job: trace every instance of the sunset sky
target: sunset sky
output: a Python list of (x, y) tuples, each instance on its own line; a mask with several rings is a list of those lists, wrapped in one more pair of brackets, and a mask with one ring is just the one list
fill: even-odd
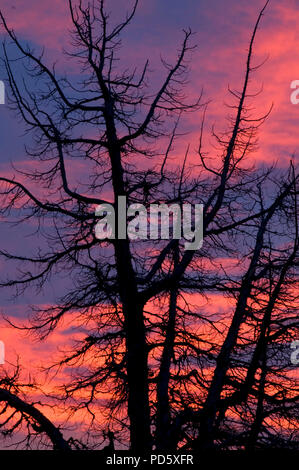
[[(189, 98), (198, 96), (203, 88), (203, 101), (208, 103), (204, 145), (214, 155), (210, 134), (211, 125), (220, 131), (225, 129), (228, 110), (223, 103), (232, 103), (227, 88), (239, 89), (244, 75), (246, 56), (251, 33), (258, 14), (265, 0), (174, 0), (141, 0), (135, 17), (123, 38), (124, 53), (121, 57), (121, 65), (128, 67), (142, 67), (148, 57), (150, 64), (153, 90), (159, 87), (161, 76), (160, 56), (170, 61), (175, 58), (183, 37), (182, 29), (190, 27), (194, 33), (192, 42), (198, 46), (189, 62), (191, 71), (186, 91)], [(267, 112), (273, 103), (273, 110), (260, 131), (258, 151), (249, 157), (256, 166), (274, 163), (285, 168), (293, 155), (297, 155), (299, 142), (299, 105), (290, 104), (291, 82), (299, 78), (299, 0), (270, 0), (257, 35), (253, 60), (255, 66), (265, 62), (255, 73), (250, 85), (252, 93), (263, 91), (254, 99), (255, 115), (261, 116)], [(69, 48), (68, 31), (70, 27), (68, 4), (67, 0), (0, 0), (0, 5), (9, 26), (13, 27), (20, 41), (28, 42), (38, 53), (44, 46), (47, 65), (57, 61), (56, 72), (77, 75), (77, 70), (63, 57), (62, 48)], [(40, 344), (22, 333), (18, 333), (2, 323), (0, 339), (5, 342), (7, 362), (15, 362), (17, 354), (24, 366), (31, 369), (56, 354), (56, 349), (67, 341), (75, 327), (70, 319), (44, 343)], [(13, 175), (11, 163), (20, 169), (30, 166), (23, 148), (25, 143), (30, 141), (20, 122), (5, 105), (0, 105), (0, 172), (4, 175)], [(54, 301), (55, 295), (63, 290), (63, 283), (58, 286), (53, 280), (45, 291), (37, 295), (29, 291), (15, 300), (10, 299), (8, 290), (0, 292), (0, 311), (11, 319), (18, 320), (26, 318), (29, 305), (35, 302), (45, 305)], [(30, 235), (35, 227), (28, 227), (20, 230), (2, 224), (0, 235), (1, 247), (20, 254), (24, 250), (29, 253), (35, 243)], [(190, 161), (196, 162), (196, 150), (202, 111), (185, 117), (181, 128), (188, 133), (177, 146), (176, 154), (179, 159), (187, 144), (190, 143)], [(107, 3), (112, 12), (111, 18), (120, 18), (126, 13), (128, 0), (109, 0)], [(5, 278), (7, 266), (0, 260), (0, 276)], [(22, 76), (23, 69), (16, 63), (15, 68), (18, 77)], [(72, 176), (76, 181), (76, 174), (82, 169), (74, 167)], [(5, 78), (4, 69), (0, 65), (0, 80)]]

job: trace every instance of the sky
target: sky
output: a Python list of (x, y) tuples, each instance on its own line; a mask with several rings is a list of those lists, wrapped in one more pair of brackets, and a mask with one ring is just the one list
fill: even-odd
[[(125, 52), (120, 63), (129, 67), (141, 67), (149, 57), (152, 74), (152, 88), (158, 87), (161, 79), (160, 56), (170, 61), (174, 59), (183, 37), (182, 30), (190, 27), (194, 33), (193, 41), (197, 46), (190, 62), (190, 74), (187, 88), (188, 98), (197, 97), (203, 88), (205, 101), (209, 102), (204, 141), (207, 150), (214, 152), (209, 130), (213, 124), (217, 130), (225, 130), (228, 108), (224, 105), (231, 102), (227, 90), (229, 85), (232, 89), (240, 89), (245, 70), (246, 57), (251, 34), (258, 14), (264, 4), (264, 0), (182, 0), (141, 0), (136, 15), (124, 36), (123, 43)], [(254, 100), (256, 115), (261, 116), (273, 105), (273, 110), (260, 131), (258, 150), (250, 157), (256, 166), (274, 163), (281, 167), (286, 167), (291, 157), (298, 154), (299, 105), (291, 104), (291, 82), (299, 79), (299, 0), (270, 0), (259, 29), (256, 40), (253, 61), (254, 65), (264, 64), (255, 73), (250, 83), (252, 93), (263, 90)], [(13, 27), (20, 41), (29, 43), (36, 51), (45, 50), (45, 60), (49, 64), (56, 60), (59, 73), (77, 74), (64, 59), (61, 49), (69, 47), (68, 33), (70, 22), (66, 0), (0, 0), (0, 5), (9, 26)], [(0, 105), (0, 171), (2, 175), (12, 175), (11, 163), (23, 168), (30, 164), (26, 159), (24, 144), (30, 140), (21, 124), (5, 105)], [(67, 322), (59, 333), (55, 333), (47, 343), (37, 344), (23, 334), (17, 333), (6, 326), (0, 329), (0, 340), (5, 341), (7, 360), (12, 362), (18, 354), (25, 365), (39, 364), (43, 358), (55, 353), (55, 349), (66, 342), (70, 326)], [(0, 243), (4, 248), (30, 250), (34, 242), (28, 227), (28, 233), (15, 231), (4, 225), (0, 232)], [(31, 292), (14, 301), (9, 300), (9, 292), (0, 293), (0, 311), (14, 319), (24, 318), (28, 305), (33, 301)], [(189, 134), (183, 138), (182, 147), (190, 142), (191, 162), (196, 162), (196, 158), (201, 112), (184, 118), (183, 127)], [(112, 13), (110, 17), (118, 19), (132, 3), (126, 0), (109, 0), (107, 4)], [(58, 285), (50, 285), (47, 291), (35, 299), (43, 305), (53, 301), (58, 291)], [(0, 277), (6, 275), (6, 268), (0, 260)], [(22, 68), (16, 63), (16, 73), (20, 79), (22, 75)], [(5, 79), (4, 70), (0, 66), (0, 80)], [(5, 38), (0, 25), (0, 35)]]
[[(182, 29), (190, 27), (195, 34), (193, 40), (198, 46), (191, 60), (190, 82), (188, 86), (188, 95), (197, 96), (203, 87), (205, 99), (210, 102), (207, 115), (207, 127), (215, 123), (217, 129), (221, 129), (225, 123), (224, 117), (228, 113), (223, 103), (231, 101), (226, 91), (229, 84), (232, 89), (239, 89), (244, 73), (245, 60), (251, 32), (259, 11), (263, 5), (264, 1), (229, 0), (224, 2), (220, 0), (202, 1), (188, 0), (184, 2), (174, 1), (141, 0), (136, 16), (124, 36), (125, 55), (122, 62), (142, 66), (148, 57), (153, 74), (153, 83), (159, 83), (160, 56), (169, 59), (174, 58), (183, 36)], [(298, 0), (271, 0), (267, 8), (256, 39), (254, 61), (256, 66), (266, 60), (265, 64), (254, 75), (252, 81), (252, 92), (257, 91), (263, 86), (263, 92), (256, 100), (255, 105), (261, 114), (267, 111), (273, 102), (274, 108), (262, 131), (259, 151), (255, 156), (256, 161), (269, 163), (275, 161), (285, 164), (296, 150), (298, 143), (296, 130), (298, 119), (299, 107), (290, 103), (290, 83), (299, 78), (299, 61), (297, 49), (299, 30)], [(57, 60), (61, 70), (66, 70), (64, 61), (61, 57), (61, 49), (69, 45), (66, 32), (70, 26), (66, 0), (57, 0), (40, 2), (36, 0), (21, 0), (13, 2), (6, 0), (1, 0), (0, 4), (9, 24), (16, 30), (20, 39), (27, 41), (38, 50), (45, 46), (45, 55), (49, 63)], [(1, 146), (5, 153), (1, 157), (2, 167), (10, 159), (14, 161), (22, 158), (22, 141), (17, 139), (19, 128), (3, 106), (0, 111), (3, 124), (0, 131)], [(112, 10), (112, 18), (125, 13), (130, 3), (126, 0), (108, 1), (108, 8)], [(189, 140), (196, 145), (199, 121), (191, 115), (187, 128), (192, 134)]]

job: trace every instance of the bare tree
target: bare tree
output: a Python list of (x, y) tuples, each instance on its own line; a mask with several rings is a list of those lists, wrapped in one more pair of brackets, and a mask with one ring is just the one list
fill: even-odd
[[(195, 169), (188, 165), (188, 149), (175, 168), (169, 164), (169, 157), (179, 135), (179, 124), (185, 113), (202, 109), (202, 94), (191, 104), (183, 92), (187, 82), (187, 60), (194, 47), (190, 43), (192, 32), (186, 29), (176, 62), (170, 64), (163, 60), (165, 79), (154, 93), (148, 82), (148, 60), (140, 72), (119, 68), (118, 61), (122, 33), (134, 17), (138, 4), (137, 0), (123, 22), (113, 25), (103, 1), (75, 4), (70, 0), (69, 7), (73, 26), (72, 41), (73, 49), (67, 56), (81, 68), (81, 78), (61, 76), (27, 46), (22, 44), (1, 13), (2, 23), (30, 79), (19, 83), (5, 42), (3, 46), (3, 59), (11, 92), (10, 105), (22, 119), (33, 138), (33, 148), (26, 149), (28, 157), (36, 161), (36, 170), (22, 175), (22, 180), (1, 177), (2, 214), (8, 218), (13, 208), (23, 214), (20, 221), (37, 220), (39, 232), (45, 239), (34, 256), (0, 251), (9, 263), (25, 266), (14, 279), (3, 280), (2, 287), (15, 287), (19, 296), (31, 285), (43, 290), (51, 276), (68, 271), (72, 284), (54, 306), (34, 309), (30, 326), (13, 326), (34, 331), (43, 339), (56, 329), (66, 314), (80, 314), (80, 323), (90, 333), (50, 367), (73, 368), (73, 379), (63, 387), (62, 400), (70, 414), (83, 410), (89, 413), (91, 430), (100, 416), (112, 446), (116, 440), (128, 443), (133, 451), (150, 451), (154, 445), (159, 450), (230, 445), (235, 431), (226, 432), (227, 413), (231, 406), (241, 406), (241, 417), (234, 427), (250, 425), (243, 405), (250, 394), (258, 402), (253, 404), (255, 416), (248, 440), (250, 446), (257, 441), (264, 418), (264, 401), (271, 401), (265, 390), (267, 379), (267, 348), (273, 339), (269, 333), (271, 312), (282, 295), (286, 274), (293, 269), (298, 246), (298, 234), (286, 240), (294, 250), (288, 259), (281, 260), (281, 250), (273, 247), (280, 233), (276, 226), (279, 220), (287, 220), (297, 194), (295, 170), (279, 173), (274, 169), (256, 170), (246, 165), (247, 156), (256, 149), (258, 129), (270, 113), (260, 117), (253, 116), (248, 103), (256, 97), (249, 90), (250, 76), (257, 67), (252, 65), (254, 41), (267, 3), (259, 14), (250, 42), (243, 85), (241, 92), (229, 90), (234, 102), (230, 129), (220, 135), (212, 131), (220, 152), (210, 161), (203, 149), (205, 116), (201, 122), (197, 165)], [(204, 207), (204, 245), (200, 251), (184, 251), (183, 240), (143, 240), (135, 243), (127, 238), (98, 240), (95, 235), (95, 206), (111, 202), (116, 212), (116, 234), (121, 228), (121, 220), (126, 207), (117, 204), (125, 195), (127, 204), (176, 203), (182, 207), (185, 203), (201, 203)], [(186, 295), (204, 299), (214, 292), (235, 298), (235, 310), (227, 313), (231, 323), (226, 331), (221, 331), (221, 321), (207, 311), (199, 313), (186, 299)], [(218, 261), (220, 256), (235, 257), (239, 260), (240, 276), (232, 280)], [(72, 183), (70, 164), (82, 160), (86, 169), (79, 183)], [(246, 372), (243, 382), (234, 383), (233, 373), (239, 368), (233, 365), (236, 352)], [(241, 329), (255, 318), (246, 346), (256, 346), (250, 361)], [(65, 442), (55, 428), (47, 433), (53, 444), (74, 447), (74, 441)], [(0, 400), (10, 405), (27, 406), (3, 390)], [(268, 304), (258, 314), (251, 309), (252, 302), (259, 303), (265, 294), (269, 296)], [(41, 425), (36, 408), (30, 408), (32, 417)], [(39, 185), (38, 195), (30, 188), (30, 180)], [(256, 374), (261, 363), (262, 373), (256, 390)], [(108, 396), (103, 407), (99, 409), (98, 397)], [(279, 329), (283, 331), (293, 315), (288, 312), (286, 324)], [(226, 388), (234, 389), (228, 396)], [(209, 331), (201, 332), (208, 325)]]

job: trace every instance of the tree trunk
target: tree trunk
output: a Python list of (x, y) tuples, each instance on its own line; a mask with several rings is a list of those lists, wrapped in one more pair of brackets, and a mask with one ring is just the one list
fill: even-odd
[(249, 435), (246, 447), (246, 450), (252, 451), (256, 446), (259, 434), (261, 430), (264, 419), (264, 393), (267, 374), (267, 368), (266, 361), (267, 363), (266, 354), (266, 349), (264, 353), (263, 361), (260, 380), (258, 392), (258, 398), (257, 405), (254, 422), (253, 423)]
[(216, 361), (216, 365), (206, 401), (203, 407), (200, 418), (200, 432), (199, 443), (201, 448), (211, 448), (214, 444), (214, 425), (217, 414), (222, 391), (225, 384), (226, 375), (229, 368), (232, 353), (237, 341), (240, 328), (242, 323), (246, 317), (247, 304), (252, 288), (252, 284), (257, 264), (263, 244), (263, 238), (267, 223), (271, 216), (269, 213), (266, 218), (262, 221), (261, 225), (258, 231), (254, 252), (248, 269), (242, 281), (238, 300), (231, 324)]
[(119, 240), (116, 244), (116, 254), (118, 269), (118, 275), (120, 286), (120, 294), (125, 321), (128, 394), (128, 415), (130, 422), (130, 436), (131, 450), (134, 452), (143, 453), (151, 450), (150, 417), (148, 394), (148, 354), (143, 314), (143, 306), (138, 303), (138, 297), (136, 284), (128, 246), (128, 240)]
[[(125, 322), (128, 389), (128, 415), (130, 423), (130, 447), (133, 452), (140, 453), (151, 451), (150, 415), (148, 389), (148, 369), (147, 364), (148, 354), (146, 342), (146, 336), (143, 315), (143, 306), (138, 300), (138, 288), (128, 239), (118, 239), (118, 223), (120, 214), (117, 209), (116, 220), (116, 229), (115, 252), (120, 298), (122, 305)], [(107, 94), (104, 113), (106, 121), (108, 148), (111, 163), (112, 179), (115, 203), (118, 203), (118, 196), (126, 196), (120, 147), (118, 141), (114, 119), (114, 111), (113, 100), (105, 86), (103, 93)]]
[(170, 294), (169, 315), (164, 346), (162, 354), (157, 386), (157, 411), (156, 434), (156, 446), (158, 450), (175, 450), (170, 448), (172, 448), (170, 432), (170, 419), (169, 398), (168, 389), (169, 391), (170, 369), (173, 352), (175, 333), (176, 301), (177, 303), (177, 290), (173, 289)]

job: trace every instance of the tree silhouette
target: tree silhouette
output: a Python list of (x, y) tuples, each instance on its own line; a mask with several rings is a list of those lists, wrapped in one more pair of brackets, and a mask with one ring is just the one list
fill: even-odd
[[(292, 427), (296, 419), (295, 407), (296, 391), (288, 372), (289, 363), (275, 363), (275, 354), (284, 354), (286, 343), (295, 336), (296, 321), (295, 268), (298, 262), (297, 179), (293, 161), (287, 170), (251, 168), (247, 157), (256, 150), (258, 129), (270, 113), (255, 117), (249, 103), (257, 97), (249, 91), (250, 77), (257, 67), (252, 64), (254, 42), (267, 2), (259, 15), (251, 37), (242, 89), (231, 91), (233, 115), (228, 130), (221, 134), (211, 131), (217, 145), (212, 158), (204, 152), (205, 118), (207, 108), (201, 94), (191, 103), (186, 93), (188, 66), (193, 49), (191, 31), (186, 29), (176, 61), (171, 65), (162, 59), (164, 78), (155, 93), (149, 79), (149, 63), (146, 59), (142, 72), (120, 67), (121, 35), (133, 19), (138, 5), (138, 0), (122, 22), (114, 26), (102, 0), (76, 4), (70, 0), (69, 7), (72, 23), (72, 50), (66, 54), (80, 69), (80, 81), (72, 75), (62, 77), (28, 46), (22, 44), (1, 13), (2, 23), (24, 66), (24, 78), (18, 82), (7, 44), (3, 44), (3, 58), (10, 90), (9, 105), (18, 113), (33, 138), (32, 148), (26, 148), (27, 156), (35, 162), (34, 169), (13, 179), (1, 177), (1, 214), (8, 219), (12, 211), (20, 214), (19, 222), (38, 221), (38, 240), (43, 239), (35, 254), (30, 255), (0, 251), (10, 265), (21, 267), (14, 278), (1, 281), (1, 287), (14, 287), (18, 296), (31, 286), (43, 289), (51, 277), (62, 272), (68, 272), (71, 284), (55, 305), (34, 308), (28, 326), (12, 325), (35, 332), (43, 341), (58, 327), (65, 315), (72, 314), (88, 334), (60, 359), (47, 368), (72, 369), (72, 375), (57, 398), (71, 415), (86, 410), (90, 417), (90, 431), (101, 428), (111, 448), (118, 442), (136, 452), (159, 450), (244, 447), (292, 445), (292, 433), (285, 424), (282, 434), (275, 425), (282, 416)], [(203, 204), (204, 222), (204, 242), (200, 251), (184, 250), (184, 240), (164, 240), (96, 239), (95, 227), (99, 219), (94, 212), (97, 205), (111, 203), (116, 211), (116, 232), (125, 208), (116, 204), (123, 195), (129, 204)], [(84, 439), (64, 439), (58, 426), (54, 426), (39, 409), (42, 404), (29, 404), (29, 391), (16, 374), (2, 379), (0, 393), (4, 419), (2, 425), (5, 433), (16, 431), (26, 422), (29, 439), (44, 432), (55, 448), (85, 448)], [(189, 148), (179, 161), (170, 161), (185, 113), (203, 110), (203, 118), (199, 124), (199, 144), (197, 164), (188, 164)], [(209, 298), (213, 293), (231, 299), (234, 306), (223, 314), (210, 312)], [(72, 162), (83, 161), (84, 171), (76, 185), (72, 182)], [(237, 274), (222, 266), (222, 258), (237, 259)], [(32, 180), (39, 192), (30, 188)]]

